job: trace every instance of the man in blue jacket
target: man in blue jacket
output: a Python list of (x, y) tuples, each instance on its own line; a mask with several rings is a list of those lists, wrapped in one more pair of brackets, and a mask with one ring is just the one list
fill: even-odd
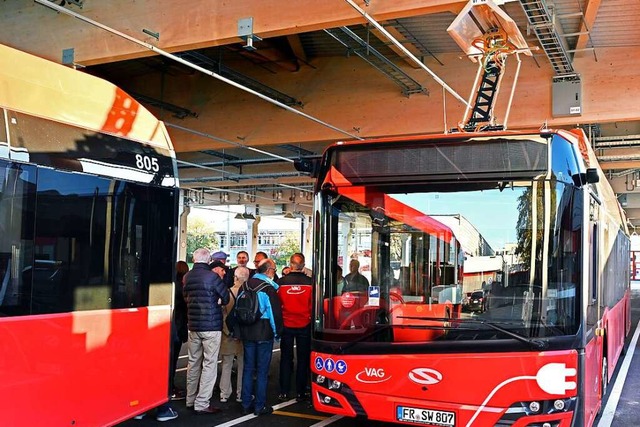
[[(244, 357), (243, 377), (241, 398), (242, 402), (243, 414), (248, 414), (253, 410), (254, 415), (267, 415), (273, 413), (273, 408), (267, 404), (266, 395), (269, 369), (273, 350), (274, 340), (279, 340), (283, 327), (281, 303), (277, 291), (278, 286), (274, 280), (276, 268), (274, 261), (268, 258), (260, 261), (254, 274), (247, 283), (248, 288), (256, 289), (264, 283), (269, 284), (257, 293), (261, 317), (252, 325), (240, 325), (240, 336), (243, 341)], [(253, 381), (255, 375), (255, 392)]]
[(223, 324), (223, 316), (222, 307), (229, 302), (229, 294), (227, 286), (222, 282), (225, 273), (224, 264), (216, 260), (209, 266), (210, 253), (208, 249), (200, 248), (193, 253), (194, 267), (185, 275), (183, 292), (187, 306), (188, 328), (188, 351), (189, 359), (187, 373), (187, 386), (186, 407), (195, 409), (197, 414), (211, 414), (220, 412), (220, 409), (209, 404), (217, 377), (217, 362), (221, 339)]

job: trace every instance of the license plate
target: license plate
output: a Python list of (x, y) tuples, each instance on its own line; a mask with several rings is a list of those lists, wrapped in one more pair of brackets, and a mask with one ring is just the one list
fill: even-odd
[(455, 420), (455, 412), (443, 411), (421, 408), (417, 408), (402, 406), (397, 407), (396, 419), (399, 421), (436, 426), (449, 427), (453, 427), (456, 425)]

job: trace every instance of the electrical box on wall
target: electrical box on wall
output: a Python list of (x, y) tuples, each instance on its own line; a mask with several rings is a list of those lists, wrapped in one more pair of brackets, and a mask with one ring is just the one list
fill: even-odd
[(552, 83), (552, 114), (554, 117), (569, 116), (578, 116), (582, 114), (582, 104), (581, 81), (579, 75), (571, 75), (573, 76), (554, 77)]

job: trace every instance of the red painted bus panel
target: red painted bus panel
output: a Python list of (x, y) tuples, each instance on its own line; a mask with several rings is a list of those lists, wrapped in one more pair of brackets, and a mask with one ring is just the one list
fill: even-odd
[[(577, 396), (577, 377), (578, 353), (572, 349), (567, 351), (492, 353), (490, 358), (485, 354), (403, 354), (372, 356), (366, 355), (330, 355), (312, 352), (312, 371), (327, 378), (321, 386), (316, 379), (312, 386), (314, 406), (319, 411), (355, 416), (359, 405), (369, 418), (389, 422), (398, 422), (399, 411), (412, 409), (429, 410), (446, 414), (454, 413), (455, 426), (475, 425), (480, 426), (495, 425), (512, 405), (520, 401), (541, 401), (573, 398)], [(525, 417), (527, 422), (557, 420), (561, 426), (570, 425), (572, 412), (559, 412), (551, 416), (538, 414), (533, 417)], [(329, 380), (340, 381), (339, 387), (329, 386)], [(520, 420), (515, 425), (527, 425)], [(325, 399), (325, 395), (332, 398), (328, 403)], [(347, 386), (351, 391), (343, 393)]]
[(113, 425), (167, 401), (170, 324), (170, 306), (156, 306), (130, 309), (89, 311), (60, 314), (4, 318), (0, 323), (0, 393), (5, 403), (12, 402), (2, 410), (2, 425), (100, 426)]

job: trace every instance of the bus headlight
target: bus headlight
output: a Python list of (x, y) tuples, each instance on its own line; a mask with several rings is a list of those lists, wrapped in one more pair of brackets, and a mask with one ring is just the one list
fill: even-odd
[(318, 375), (316, 379), (316, 382), (319, 384), (323, 384), (325, 381), (325, 377), (322, 375)]
[(559, 411), (561, 411), (565, 408), (565, 404), (564, 400), (560, 400), (560, 399), (554, 401), (554, 408)]
[(539, 411), (540, 410), (540, 406), (539, 402), (533, 401), (529, 403), (529, 409), (534, 413)]
[(338, 390), (341, 386), (341, 382), (340, 382), (336, 380), (330, 380), (329, 383), (329, 389), (334, 390)]

